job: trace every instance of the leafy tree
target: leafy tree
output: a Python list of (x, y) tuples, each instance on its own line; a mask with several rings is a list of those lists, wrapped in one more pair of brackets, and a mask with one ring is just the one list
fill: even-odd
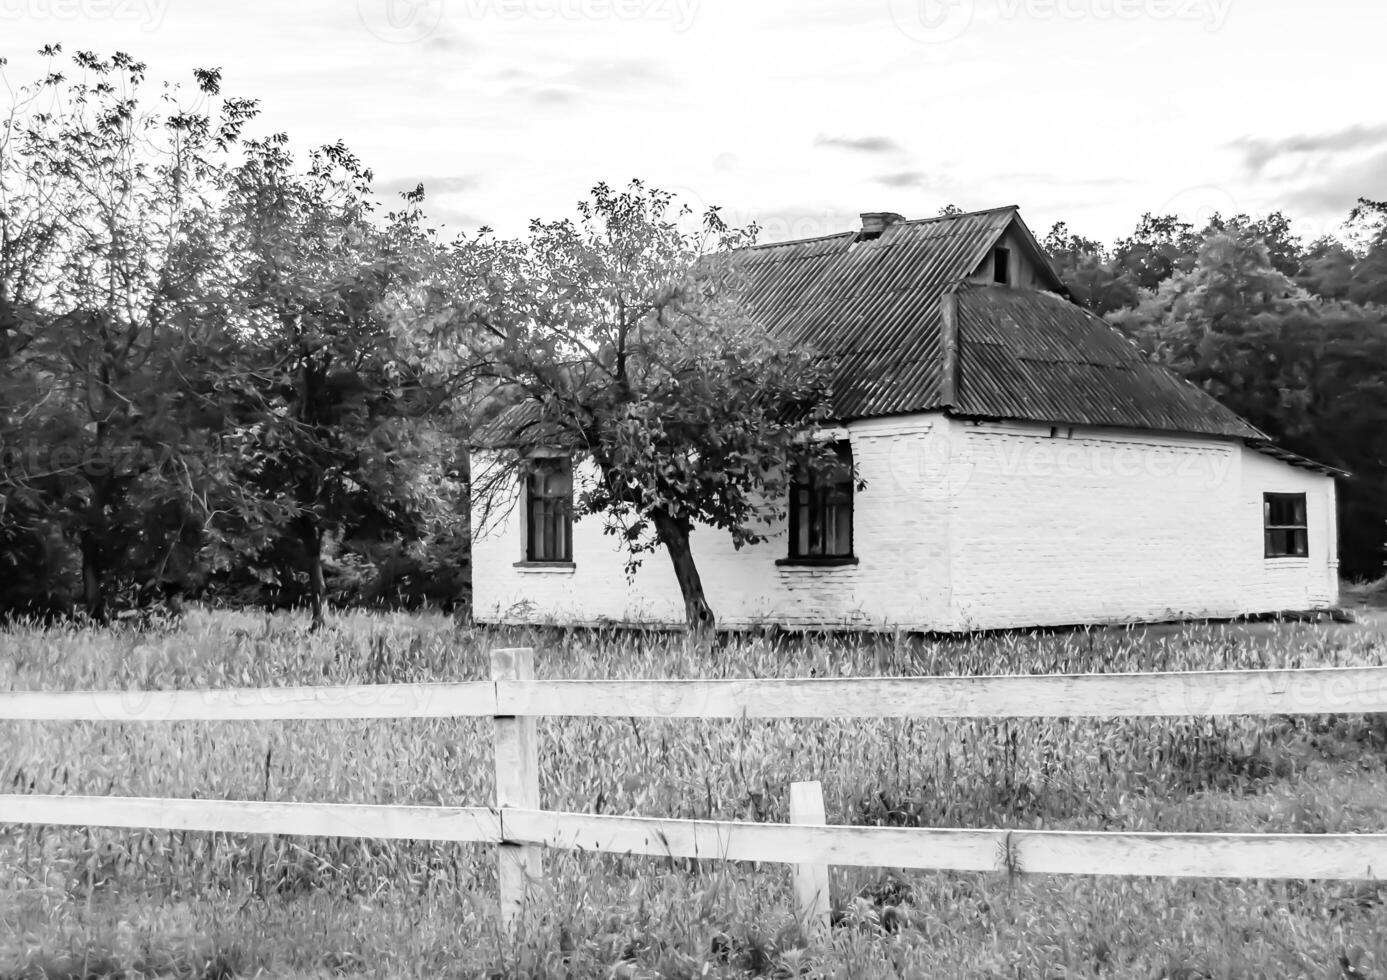
[(1296, 283), (1314, 295), (1329, 300), (1347, 300), (1353, 281), (1353, 274), (1356, 258), (1351, 250), (1338, 240), (1331, 237), (1324, 237), (1313, 242), (1302, 255), (1300, 265), (1295, 275)]
[(1128, 270), (1119, 270), (1102, 243), (1070, 232), (1065, 222), (1057, 222), (1041, 242), (1074, 300), (1099, 315), (1135, 306), (1140, 298), (1134, 275)]
[[(213, 319), (203, 300), (219, 276), (222, 255), (213, 235), (217, 181), (242, 127), (256, 110), (247, 100), (220, 99), (218, 72), (196, 71), (197, 95), (185, 105), (180, 88), (167, 85), (151, 105), (142, 100), (145, 65), (122, 53), (106, 59), (81, 51), (71, 59), (78, 75), (70, 80), (57, 66), (41, 81), (20, 90), (0, 142), (0, 282), (0, 310), (6, 355), (19, 381), (3, 415), (8, 455), (1, 480), (9, 533), (34, 542), (73, 541), (80, 554), (83, 599), (90, 616), (105, 619), (113, 587), (150, 589), (182, 579), (199, 522), (196, 513), (203, 436), (183, 413), (180, 384)], [(56, 63), (61, 49), (53, 45), (42, 52)]]
[[(374, 222), (370, 172), (340, 144), (314, 151), (305, 170), (297, 170), (284, 137), (246, 143), (246, 159), (229, 180), (225, 238), (238, 263), (227, 300), (227, 321), (235, 324), (236, 360), (219, 386), (228, 412), (219, 443), (226, 476), (217, 518), (211, 524), (208, 553), (212, 566), (225, 576), (243, 568), (280, 594), (308, 599), (315, 628), (324, 623), (328, 562), (355, 553), (357, 566), (388, 554), (397, 560), (459, 522), (460, 481), (448, 472), (447, 436), (429, 421), (440, 400), (409, 363), (393, 321), (409, 304), (398, 295), (412, 290), (419, 276), (409, 261), (429, 240), (420, 227), (419, 196), (380, 226)], [(360, 582), (346, 588), (360, 598)]]
[(1118, 240), (1112, 253), (1117, 271), (1129, 273), (1138, 287), (1145, 290), (1153, 290), (1176, 272), (1188, 269), (1192, 264), (1199, 238), (1193, 226), (1174, 215), (1154, 215), (1148, 212), (1144, 215), (1131, 236)]
[(1226, 219), (1216, 213), (1202, 232), (1200, 237), (1207, 238), (1211, 233), (1224, 232), (1232, 234), (1244, 234), (1259, 241), (1266, 250), (1269, 263), (1277, 271), (1286, 276), (1295, 276), (1301, 267), (1303, 249), (1301, 241), (1292, 231), (1290, 221), (1280, 210), (1259, 218), (1253, 218), (1246, 214), (1238, 214)]
[(711, 209), (697, 232), (685, 230), (691, 212), (674, 206), (671, 195), (635, 181), (621, 192), (599, 183), (579, 206), (578, 220), (534, 221), (525, 240), (474, 242), (469, 251), (473, 279), (485, 292), (465, 319), (475, 375), (491, 385), (495, 400), (516, 406), (499, 421), (506, 451), (472, 487), (480, 505), (513, 499), (516, 474), (525, 472), (530, 452), (558, 446), (591, 465), (596, 475), (576, 496), (576, 516), (603, 514), (606, 530), (620, 536), (633, 567), (651, 550), (663, 546), (672, 561), (691, 630), (704, 631), (715, 623), (690, 546), (697, 525), (728, 533), (738, 547), (765, 539), (773, 519), (783, 516), (793, 465), (824, 465), (831, 454), (811, 434), (826, 410), (823, 376), (811, 352), (788, 347), (765, 330), (747, 310), (739, 294), (744, 282), (737, 253), (755, 231), (729, 229)]

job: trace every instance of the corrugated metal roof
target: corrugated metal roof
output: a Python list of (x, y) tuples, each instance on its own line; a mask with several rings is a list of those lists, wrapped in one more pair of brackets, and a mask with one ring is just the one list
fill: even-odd
[[(1113, 326), (1055, 294), (1011, 287), (975, 287), (965, 282), (1012, 223), (1026, 240), (1035, 241), (1012, 206), (998, 209), (894, 224), (874, 241), (858, 242), (854, 233), (753, 248), (744, 255), (748, 306), (770, 329), (816, 350), (832, 364), (833, 415), (844, 420), (948, 407), (960, 415), (1137, 428), (1259, 439), (1267, 437), (1198, 388), (1146, 360)], [(947, 404), (941, 296), (957, 291), (958, 354), (954, 404)]]
[(959, 374), (956, 415), (1112, 427), (1126, 427), (1261, 440), (1268, 437), (1193, 384), (1146, 360), (1137, 348), (1112, 325), (1075, 304), (1051, 293), (1013, 288), (965, 285), (957, 291)]
[(797, 343), (811, 347), (833, 365), (831, 376), (835, 416), (849, 418), (909, 412), (939, 406), (941, 355), (939, 299), (944, 291), (974, 271), (1017, 214), (1014, 206), (992, 210), (893, 224), (873, 241), (858, 241), (856, 233), (754, 247), (742, 254), (746, 303), (766, 326)]

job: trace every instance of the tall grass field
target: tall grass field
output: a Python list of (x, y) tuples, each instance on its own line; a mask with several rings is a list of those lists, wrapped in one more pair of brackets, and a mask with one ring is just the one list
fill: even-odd
[[(832, 940), (806, 947), (795, 926), (786, 866), (545, 852), (546, 892), (519, 935), (499, 930), (494, 848), (482, 845), (0, 825), (0, 978), (385, 976), (611, 978), (669, 977), (1348, 978), (1387, 976), (1387, 887), (1372, 884), (835, 870)], [(786, 822), (791, 781), (821, 779), (830, 823), (909, 826), (1295, 833), (1387, 831), (1387, 727), (1379, 716), (1242, 718), (951, 720), (710, 720), (540, 719), (541, 805), (550, 810)], [(1366, 612), (1358, 624), (1217, 624), (968, 637), (738, 638), (702, 652), (676, 635), (474, 629), (442, 617), (345, 614), (319, 634), (293, 616), (193, 611), (180, 624), (152, 632), (11, 627), (0, 632), (0, 690), (175, 689), (487, 679), (492, 647), (533, 645), (541, 678), (933, 675), (1380, 665), (1387, 661), (1383, 614)], [(0, 723), (0, 791), (283, 801), (487, 805), (493, 799), (490, 719), (227, 723)]]

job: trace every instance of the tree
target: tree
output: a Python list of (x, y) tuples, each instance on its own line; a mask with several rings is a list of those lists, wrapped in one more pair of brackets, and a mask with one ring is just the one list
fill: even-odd
[(234, 357), (218, 384), (227, 413), (220, 440), (225, 477), (216, 517), (210, 525), (209, 559), (223, 576), (243, 568), (280, 593), (307, 598), (315, 629), (325, 623), (326, 561), (338, 549), (372, 560), (382, 548), (396, 557), (459, 522), (460, 479), (450, 471), (446, 436), (430, 421), (441, 400), (408, 358), (394, 319), (408, 316), (409, 294), (421, 277), (414, 261), (430, 242), (420, 223), (421, 192), (410, 196), (410, 208), (387, 216), (383, 227), (374, 220), (370, 172), (340, 143), (313, 152), (304, 171), (297, 169), (284, 136), (247, 142), (244, 161), (229, 180), (224, 238), (237, 266), (226, 299), (226, 320), (234, 325)]
[[(220, 274), (222, 256), (213, 235), (217, 182), (242, 126), (256, 113), (252, 101), (219, 98), (219, 74), (211, 70), (196, 71), (197, 95), (187, 105), (178, 86), (167, 86), (151, 106), (142, 101), (145, 65), (120, 52), (108, 59), (83, 51), (74, 56), (75, 80), (56, 67), (38, 83), (21, 89), (0, 141), (0, 302), (6, 351), (17, 377), (25, 411), (3, 413), (8, 456), (0, 481), (10, 533), (33, 540), (74, 542), (80, 554), (82, 592), (88, 614), (103, 621), (115, 586), (150, 590), (179, 577), (200, 522), (194, 511), (203, 436), (183, 413), (182, 381), (214, 319), (203, 301)], [(62, 49), (51, 45), (42, 53), (56, 61)]]
[(1140, 298), (1134, 275), (1128, 270), (1119, 270), (1102, 243), (1070, 232), (1066, 223), (1056, 222), (1041, 243), (1073, 299), (1100, 316), (1117, 310), (1135, 306)]
[(1352, 251), (1336, 239), (1325, 236), (1313, 242), (1304, 252), (1295, 279), (1298, 285), (1315, 295), (1328, 300), (1347, 300), (1352, 284), (1354, 267), (1356, 259)]
[(1117, 241), (1113, 254), (1117, 270), (1129, 273), (1139, 288), (1146, 290), (1154, 289), (1176, 272), (1190, 267), (1198, 245), (1198, 238), (1193, 226), (1174, 215), (1154, 215), (1148, 212), (1144, 215), (1131, 236)]
[(1277, 211), (1255, 219), (1243, 212), (1226, 219), (1216, 212), (1201, 233), (1201, 238), (1207, 238), (1211, 233), (1223, 232), (1246, 235), (1259, 241), (1266, 250), (1269, 263), (1277, 271), (1287, 276), (1295, 276), (1300, 268), (1304, 249), (1301, 240), (1292, 232), (1290, 221), (1282, 212)]
[(700, 231), (686, 231), (690, 210), (674, 207), (671, 195), (635, 181), (620, 193), (600, 183), (578, 207), (578, 220), (534, 221), (524, 241), (477, 241), (469, 246), (470, 279), (482, 288), (477, 304), (463, 317), (474, 375), (490, 385), (495, 401), (519, 407), (502, 416), (506, 447), (488, 476), (473, 486), (474, 495), (508, 498), (532, 451), (558, 446), (593, 466), (596, 476), (575, 499), (576, 516), (603, 514), (607, 531), (620, 535), (633, 569), (646, 552), (663, 546), (672, 561), (691, 630), (706, 631), (715, 623), (689, 543), (697, 525), (728, 533), (737, 547), (763, 540), (783, 513), (794, 466), (828, 465), (829, 451), (813, 432), (827, 411), (823, 372), (810, 351), (790, 348), (766, 331), (746, 309), (738, 249), (750, 243), (755, 230), (729, 230), (713, 209), (703, 216)]

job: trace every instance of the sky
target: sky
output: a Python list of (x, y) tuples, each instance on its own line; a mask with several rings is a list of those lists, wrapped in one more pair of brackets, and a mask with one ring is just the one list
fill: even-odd
[(1387, 198), (1387, 4), (1344, 0), (859, 0), (475, 0), (0, 0), (0, 52), (11, 89), (33, 80), (44, 70), (36, 49), (59, 41), (66, 51), (127, 52), (148, 63), (150, 78), (191, 81), (194, 68), (220, 67), (225, 95), (258, 98), (262, 111), (252, 133), (286, 132), (298, 148), (343, 140), (372, 169), (385, 195), (425, 184), (429, 217), (449, 232), (470, 233), (484, 223), (509, 236), (522, 233), (529, 218), (562, 218), (598, 180), (621, 186), (634, 177), (673, 192), (697, 210), (713, 204), (735, 225), (757, 221), (767, 242), (857, 228), (861, 211), (894, 211), (910, 218), (931, 216), (948, 203), (970, 210), (1014, 203), (1038, 235), (1060, 220), (1076, 232), (1108, 242), (1130, 231), (1143, 212), (1176, 213), (1196, 221), (1213, 213), (1284, 211), (1307, 239), (1335, 232), (1358, 196)]

